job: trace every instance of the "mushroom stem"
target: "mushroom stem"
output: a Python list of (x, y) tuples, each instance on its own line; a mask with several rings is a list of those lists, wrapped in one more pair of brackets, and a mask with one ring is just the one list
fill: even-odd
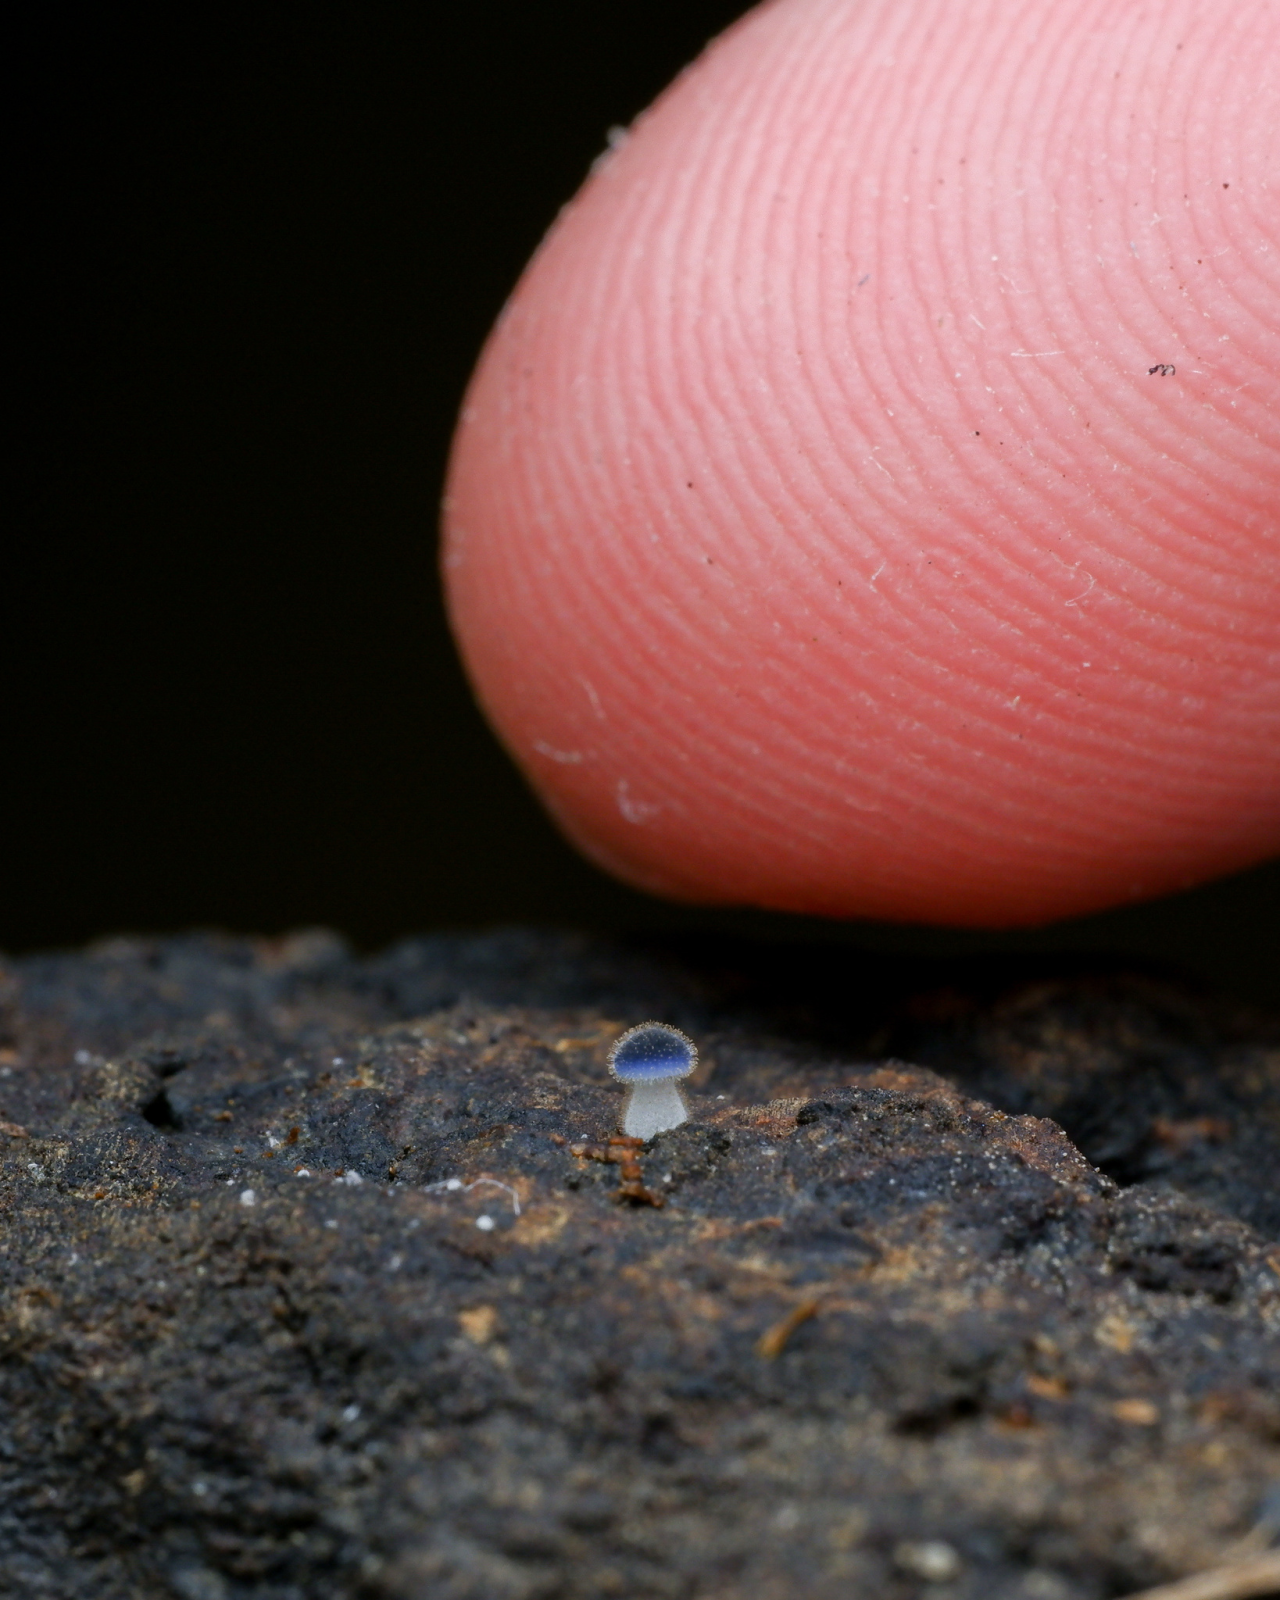
[(688, 1119), (688, 1110), (675, 1077), (635, 1081), (630, 1084), (622, 1125), (624, 1134), (631, 1137), (647, 1140), (658, 1133), (675, 1128)]

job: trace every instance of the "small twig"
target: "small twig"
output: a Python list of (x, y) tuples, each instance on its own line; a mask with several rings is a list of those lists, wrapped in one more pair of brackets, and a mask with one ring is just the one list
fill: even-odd
[(613, 1158), (618, 1163), (620, 1183), (614, 1197), (620, 1202), (629, 1201), (661, 1208), (665, 1203), (662, 1195), (646, 1187), (643, 1181), (643, 1173), (639, 1158), (639, 1149), (643, 1141), (622, 1137), (610, 1139), (610, 1146), (623, 1146)]
[(783, 1318), (761, 1336), (757, 1343), (757, 1352), (763, 1359), (774, 1360), (781, 1354), (791, 1337), (798, 1328), (817, 1314), (820, 1303), (814, 1298), (794, 1306)]
[(662, 1208), (665, 1203), (663, 1195), (644, 1186), (639, 1154), (645, 1144), (644, 1140), (624, 1135), (610, 1136), (606, 1146), (579, 1144), (571, 1147), (571, 1153), (577, 1157), (620, 1166), (620, 1185), (613, 1195), (616, 1200), (647, 1204), (655, 1208)]
[(1271, 1550), (1262, 1554), (1131, 1595), (1126, 1600), (1250, 1600), (1280, 1592), (1280, 1550)]

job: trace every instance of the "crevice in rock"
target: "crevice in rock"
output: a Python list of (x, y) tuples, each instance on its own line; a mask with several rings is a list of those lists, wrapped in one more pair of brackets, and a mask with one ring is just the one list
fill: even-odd
[(165, 1132), (181, 1131), (182, 1122), (172, 1105), (165, 1090), (161, 1088), (141, 1109), (141, 1114), (149, 1123)]

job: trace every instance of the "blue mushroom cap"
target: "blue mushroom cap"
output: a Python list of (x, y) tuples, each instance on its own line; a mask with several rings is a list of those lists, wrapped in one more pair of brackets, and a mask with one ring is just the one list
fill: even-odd
[(615, 1077), (624, 1082), (650, 1081), (685, 1077), (693, 1071), (698, 1059), (697, 1049), (692, 1040), (675, 1027), (655, 1022), (647, 1022), (632, 1028), (615, 1041), (609, 1056), (610, 1069)]

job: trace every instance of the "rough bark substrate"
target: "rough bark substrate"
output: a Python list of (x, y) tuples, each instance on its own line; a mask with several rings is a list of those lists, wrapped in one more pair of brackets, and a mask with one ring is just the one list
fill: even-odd
[[(11, 1593), (62, 1600), (535, 1600), (657, 1596), (723, 1600), (1101, 1600), (1216, 1563), (1280, 1517), (1280, 1024), (1135, 973), (874, 962), (849, 950), (712, 946), (656, 952), (543, 933), (424, 940), (360, 961), (333, 938), (129, 940), (0, 966), (1, 1237), (0, 1566)], [(639, 1152), (609, 1142), (622, 1108), (604, 1053), (621, 1028), (653, 1016), (680, 1025), (702, 1046), (687, 1125)]]

